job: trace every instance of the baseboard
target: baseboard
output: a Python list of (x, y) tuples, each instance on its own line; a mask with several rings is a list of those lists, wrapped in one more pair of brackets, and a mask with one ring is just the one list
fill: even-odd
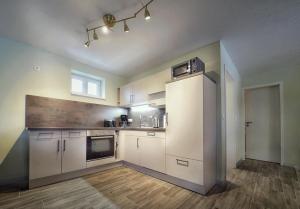
[(237, 161), (236, 164), (236, 168), (238, 168), (242, 163), (245, 159), (241, 159)]
[(80, 170), (62, 174), (46, 177), (41, 178), (37, 179), (29, 180), (29, 189), (51, 184), (61, 182), (63, 181), (72, 179), (77, 178), (82, 176), (91, 174), (110, 169), (122, 166), (124, 164), (121, 162), (114, 162), (116, 163), (111, 163), (94, 167), (92, 167)]
[(22, 177), (18, 178), (14, 178), (2, 180), (0, 180), (0, 191), (4, 191), (17, 190), (24, 190), (28, 188), (28, 179), (24, 178), (25, 177)]
[(166, 174), (162, 173), (143, 167), (124, 161), (123, 160), (124, 165), (137, 171), (142, 173), (153, 177), (170, 183), (178, 186), (192, 191), (203, 195), (207, 194), (207, 193), (210, 188), (205, 188), (205, 186), (196, 184), (191, 182), (174, 177)]
[(284, 166), (291, 167), (298, 171), (300, 171), (300, 166), (294, 165), (284, 162), (281, 164)]

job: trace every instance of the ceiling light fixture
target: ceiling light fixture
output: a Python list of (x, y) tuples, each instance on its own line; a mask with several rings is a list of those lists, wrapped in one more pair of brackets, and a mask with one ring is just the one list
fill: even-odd
[(150, 20), (151, 18), (149, 10), (147, 9), (147, 5), (145, 8), (145, 13), (144, 14), (145, 20)]
[(86, 41), (88, 42), (85, 42), (84, 46), (88, 48), (90, 45), (90, 41)]
[(126, 20), (124, 20), (124, 32), (129, 32), (130, 30), (126, 22)]
[(93, 34), (93, 38), (94, 40), (98, 40), (99, 38), (96, 32), (96, 30), (94, 30)]
[(151, 18), (150, 13), (148, 9), (148, 5), (149, 5), (155, 0), (150, 0), (149, 2), (144, 5), (136, 12), (131, 16), (117, 20), (114, 15), (110, 14), (105, 14), (103, 17), (103, 19), (104, 25), (97, 26), (92, 28), (88, 28), (86, 29), (88, 41), (85, 44), (86, 47), (89, 47), (91, 42), (89, 38), (89, 33), (92, 32), (93, 32), (93, 40), (98, 40), (98, 36), (96, 32), (99, 29), (101, 29), (104, 34), (105, 34), (109, 33), (110, 29), (114, 27), (116, 23), (123, 22), (124, 26), (124, 32), (129, 32), (129, 28), (126, 21), (132, 19), (136, 18), (138, 14), (144, 10), (144, 16), (145, 20), (149, 20)]

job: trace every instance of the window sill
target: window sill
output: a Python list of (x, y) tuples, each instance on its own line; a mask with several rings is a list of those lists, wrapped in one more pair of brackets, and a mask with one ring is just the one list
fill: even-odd
[(72, 91), (71, 95), (73, 96), (77, 96), (89, 98), (97, 99), (102, 100), (106, 100), (106, 98), (105, 97), (101, 97), (86, 95), (77, 93), (73, 93)]

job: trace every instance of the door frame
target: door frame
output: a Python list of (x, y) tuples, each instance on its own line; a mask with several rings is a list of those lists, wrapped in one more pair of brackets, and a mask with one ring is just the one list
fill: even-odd
[[(280, 106), (280, 129), (281, 131), (280, 138), (281, 143), (280, 144), (281, 148), (280, 165), (284, 165), (284, 109), (283, 90), (283, 82), (281, 81), (277, 82), (258, 85), (249, 86), (243, 87), (243, 98), (244, 118), (244, 122), (243, 126), (245, 127), (246, 113), (245, 94), (246, 90), (249, 90), (263, 88), (268, 87), (279, 86), (279, 90)], [(246, 159), (246, 130), (244, 133), (245, 145), (244, 159), (245, 157)]]

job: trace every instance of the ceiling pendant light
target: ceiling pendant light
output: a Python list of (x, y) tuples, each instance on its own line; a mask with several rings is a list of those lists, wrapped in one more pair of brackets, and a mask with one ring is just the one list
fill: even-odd
[(84, 45), (87, 49), (90, 45), (90, 41), (87, 41), (87, 43), (86, 41)]
[(144, 14), (145, 20), (150, 20), (151, 18), (149, 10), (147, 9), (147, 5), (145, 8), (145, 13)]
[(126, 22), (126, 19), (124, 22), (124, 32), (129, 32), (130, 30)]
[(93, 38), (94, 40), (98, 40), (99, 38), (96, 32), (96, 30), (94, 30), (93, 34)]

